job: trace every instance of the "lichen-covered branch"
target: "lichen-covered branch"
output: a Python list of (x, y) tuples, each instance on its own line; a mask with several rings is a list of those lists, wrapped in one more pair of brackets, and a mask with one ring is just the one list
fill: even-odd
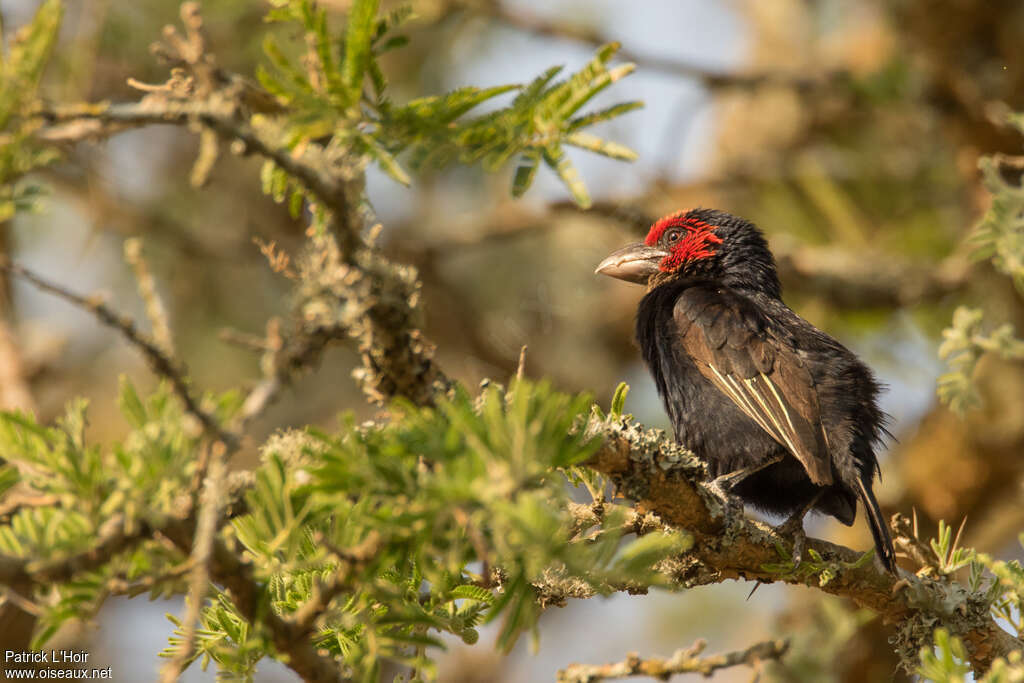
[(611, 478), (620, 495), (636, 502), (637, 511), (656, 513), (664, 523), (691, 533), (696, 541), (691, 551), (659, 568), (681, 587), (735, 579), (805, 585), (851, 599), (856, 604), (871, 609), (888, 622), (897, 624), (897, 646), (906, 663), (916, 662), (920, 646), (931, 643), (933, 627), (942, 624), (966, 643), (973, 668), (983, 673), (994, 660), (1024, 646), (991, 618), (989, 601), (954, 581), (931, 580), (903, 572), (897, 579), (865, 559), (863, 553), (819, 539), (808, 539), (804, 562), (793, 568), (791, 559), (792, 539), (782, 537), (767, 525), (730, 512), (705, 486), (706, 470), (696, 457), (666, 439), (659, 430), (647, 430), (625, 419), (597, 423), (592, 428), (604, 437), (604, 445), (588, 465)]
[(777, 660), (788, 651), (788, 642), (784, 640), (762, 641), (742, 650), (701, 657), (707, 645), (704, 640), (698, 640), (691, 647), (678, 650), (669, 657), (663, 659), (657, 658), (641, 659), (637, 653), (630, 653), (624, 661), (599, 665), (574, 664), (558, 672), (557, 683), (596, 683), (600, 681), (644, 676), (668, 681), (675, 674), (698, 673), (708, 677), (718, 670), (738, 666), (757, 667), (762, 661)]
[(390, 262), (373, 249), (359, 249), (350, 260), (328, 234), (314, 239), (300, 265), (298, 292), (300, 301), (299, 318), (304, 329), (341, 331), (355, 341), (362, 360), (362, 366), (353, 372), (357, 382), (372, 402), (382, 403), (394, 397), (403, 397), (418, 405), (431, 405), (438, 394), (449, 387), (451, 383), (433, 359), (434, 347), (421, 333), (420, 284), (415, 269)]

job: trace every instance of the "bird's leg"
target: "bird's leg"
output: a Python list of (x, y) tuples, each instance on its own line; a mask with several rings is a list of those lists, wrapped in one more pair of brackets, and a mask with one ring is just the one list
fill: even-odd
[(716, 496), (722, 499), (731, 510), (742, 512), (742, 504), (732, 492), (734, 487), (749, 476), (781, 461), (784, 456), (780, 455), (763, 463), (739, 469), (719, 476), (709, 482), (708, 487)]
[(775, 528), (776, 533), (787, 536), (792, 534), (794, 545), (792, 558), (795, 568), (801, 563), (803, 550), (806, 544), (807, 537), (803, 528), (803, 520), (806, 515), (817, 503), (826, 489), (820, 488), (809, 501), (791, 514), (785, 522)]

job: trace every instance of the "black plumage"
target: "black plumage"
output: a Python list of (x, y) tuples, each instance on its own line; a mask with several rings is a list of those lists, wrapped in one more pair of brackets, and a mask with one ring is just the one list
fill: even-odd
[(802, 532), (802, 518), (809, 509), (825, 513), (850, 526), (854, 522), (858, 498), (865, 506), (880, 561), (894, 572), (894, 553), (887, 526), (871, 489), (878, 467), (875, 450), (884, 434), (885, 416), (877, 406), (879, 386), (869, 368), (840, 343), (798, 316), (784, 304), (773, 258), (760, 231), (748, 221), (717, 210), (699, 209), (671, 215), (654, 224), (644, 244), (631, 245), (611, 255), (598, 268), (598, 272), (648, 285), (637, 313), (637, 339), (672, 423), (676, 439), (704, 459), (718, 482), (744, 501), (769, 513), (791, 515), (787, 527)]

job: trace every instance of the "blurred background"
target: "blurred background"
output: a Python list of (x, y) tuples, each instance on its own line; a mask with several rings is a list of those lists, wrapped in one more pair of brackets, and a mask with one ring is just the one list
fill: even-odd
[[(964, 0), (940, 4), (918, 0), (646, 0), (454, 1), (414, 0), (409, 47), (388, 54), (384, 66), (398, 100), (456, 88), (528, 81), (554, 63), (578, 69), (604, 41), (621, 41), (621, 60), (637, 62), (637, 71), (602, 94), (592, 108), (638, 98), (646, 106), (593, 132), (636, 149), (640, 160), (628, 165), (579, 151), (572, 155), (596, 203), (588, 212), (575, 208), (558, 179), (542, 170), (524, 200), (509, 198), (511, 168), (494, 175), (462, 167), (421, 176), (407, 189), (374, 172), (368, 191), (383, 224), (381, 244), (395, 259), (417, 265), (424, 285), (426, 328), (445, 370), (471, 387), (487, 376), (502, 382), (515, 372), (521, 346), (527, 345), (526, 373), (607, 402), (619, 380), (632, 385), (626, 409), (651, 426), (668, 425), (633, 341), (633, 318), (641, 289), (593, 275), (594, 265), (610, 251), (643, 235), (652, 219), (676, 209), (707, 205), (743, 215), (763, 227), (779, 260), (787, 303), (861, 355), (890, 387), (883, 400), (896, 438), (882, 461), (881, 505), (886, 512), (917, 512), (927, 537), (939, 519), (965, 524), (964, 543), (998, 556), (1021, 555), (1015, 538), (1024, 522), (1024, 367), (986, 357), (977, 370), (985, 407), (961, 420), (936, 402), (937, 345), (957, 303), (983, 303), (993, 319), (1024, 327), (1024, 306), (1008, 279), (969, 259), (963, 243), (987, 202), (976, 168), (980, 155), (1021, 151), (1021, 137), (1004, 125), (1006, 112), (1024, 110), (1024, 5), (1017, 0)], [(223, 390), (259, 377), (258, 355), (220, 340), (223, 329), (261, 334), (268, 317), (289, 313), (289, 281), (270, 270), (253, 237), (296, 252), (305, 228), (259, 190), (259, 161), (223, 155), (203, 191), (187, 183), (198, 148), (194, 133), (171, 126), (128, 132), (102, 144), (82, 145), (41, 177), (52, 190), (43, 212), (0, 225), (0, 249), (78, 292), (105, 291), (119, 310), (143, 318), (131, 270), (122, 259), (123, 240), (138, 236), (169, 310), (178, 349), (200, 386)], [(442, 661), (441, 681), (548, 681), (566, 663), (619, 661), (628, 651), (665, 655), (704, 636), (715, 653), (781, 634), (801, 633), (785, 665), (770, 669), (772, 681), (901, 681), (884, 626), (840, 601), (797, 588), (764, 586), (747, 602), (751, 585), (733, 583), (684, 593), (592, 599), (544, 614), (536, 653), (525, 638), (507, 658), (492, 651), (487, 630), (473, 649), (455, 643)], [(138, 356), (114, 334), (80, 311), (14, 282), (0, 290), (0, 342), (18, 347), (22, 366), (5, 375), (0, 401), (52, 420), (72, 396), (89, 396), (93, 439), (113, 439), (125, 430), (115, 404), (118, 373), (126, 372), (142, 387), (154, 384)], [(70, 2), (44, 93), (54, 101), (138, 99), (125, 79), (162, 83), (166, 73), (147, 48), (179, 14), (176, 0)], [(93, 627), (64, 635), (122, 680), (152, 679), (180, 602), (112, 601)], [(340, 411), (374, 414), (349, 377), (354, 356), (339, 347), (261, 418), (262, 436), (283, 425), (332, 424)], [(251, 76), (262, 57), (263, 20), (266, 2), (209, 0), (202, 5), (211, 48), (224, 68)], [(812, 519), (808, 532), (862, 549), (871, 544), (861, 519), (852, 529)], [(33, 14), (33, 0), (1, 0), (4, 31), (8, 35)], [(267, 664), (259, 680), (295, 680), (283, 667)], [(236, 464), (251, 463), (260, 440), (253, 440)], [(750, 671), (723, 671), (719, 680), (747, 680)], [(346, 0), (322, 0), (342, 18)], [(213, 680), (194, 666), (183, 680)]]

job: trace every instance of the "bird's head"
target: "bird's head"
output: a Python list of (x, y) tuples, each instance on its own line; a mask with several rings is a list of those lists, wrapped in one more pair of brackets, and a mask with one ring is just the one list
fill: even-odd
[(749, 221), (718, 210), (698, 208), (671, 214), (660, 219), (653, 224), (643, 242), (629, 245), (612, 253), (599, 264), (595, 272), (653, 288), (665, 283), (683, 278), (709, 280), (736, 288), (757, 290), (779, 297), (780, 287), (773, 258), (759, 229)]

